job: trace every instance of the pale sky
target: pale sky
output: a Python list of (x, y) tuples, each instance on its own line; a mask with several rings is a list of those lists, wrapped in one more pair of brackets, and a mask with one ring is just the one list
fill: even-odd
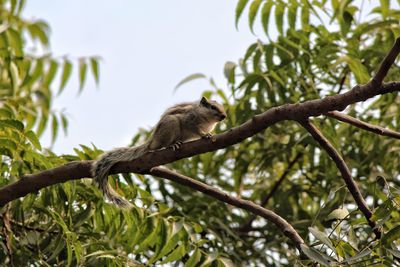
[[(68, 137), (60, 134), (53, 149), (57, 153), (73, 153), (73, 148), (81, 144), (89, 145), (93, 143), (101, 149), (108, 150), (114, 147), (129, 145), (131, 138), (140, 127), (148, 128), (154, 125), (163, 111), (168, 107), (178, 102), (198, 100), (203, 89), (211, 89), (207, 80), (194, 81), (182, 87), (174, 94), (173, 89), (178, 82), (188, 75), (199, 72), (215, 78), (219, 86), (225, 88), (227, 83), (223, 77), (223, 67), (226, 61), (236, 61), (245, 54), (246, 48), (258, 38), (249, 32), (245, 13), (237, 32), (234, 25), (234, 17), (236, 1), (199, 0), (195, 1), (173, 0), (166, 1), (158, 0), (137, 1), (119, 0), (112, 1), (96, 0), (55, 0), (49, 1), (29, 0), (23, 14), (25, 18), (38, 18), (46, 20), (52, 28), (51, 41), (51, 50), (54, 56), (68, 55), (75, 59), (81, 56), (100, 55), (103, 59), (100, 69), (100, 86), (96, 88), (91, 75), (82, 94), (77, 96), (78, 86), (76, 73), (62, 95), (56, 98), (53, 109), (67, 108), (70, 121)], [(42, 138), (43, 145), (48, 146), (50, 137), (47, 135)]]

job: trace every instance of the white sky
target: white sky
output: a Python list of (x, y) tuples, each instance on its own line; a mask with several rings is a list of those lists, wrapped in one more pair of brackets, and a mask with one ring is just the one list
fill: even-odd
[[(24, 12), (25, 18), (38, 18), (46, 20), (52, 28), (51, 41), (51, 50), (54, 56), (62, 56), (67, 54), (76, 59), (81, 56), (100, 55), (103, 59), (100, 69), (100, 84), (97, 90), (91, 76), (82, 94), (77, 96), (78, 88), (76, 68), (69, 84), (62, 95), (55, 100), (54, 109), (67, 108), (70, 121), (68, 137), (60, 134), (53, 149), (58, 153), (73, 153), (73, 148), (81, 144), (90, 145), (92, 141), (97, 147), (106, 150), (116, 147), (128, 145), (131, 138), (140, 127), (151, 127), (156, 123), (161, 113), (168, 107), (178, 102), (198, 100), (203, 89), (211, 89), (207, 80), (194, 81), (182, 87), (173, 95), (173, 88), (178, 82), (188, 75), (199, 72), (215, 78), (220, 87), (226, 87), (223, 71), (224, 63), (229, 60), (234, 61), (243, 56), (247, 47), (257, 39), (249, 32), (246, 13), (243, 17), (238, 32), (234, 27), (234, 17), (236, 0), (227, 1), (205, 0), (190, 1), (178, 0), (164, 1), (160, 0), (132, 1), (124, 0), (107, 1), (101, 0), (54, 0), (50, 1), (30, 0)], [(41, 140), (45, 146), (49, 146), (49, 134)]]

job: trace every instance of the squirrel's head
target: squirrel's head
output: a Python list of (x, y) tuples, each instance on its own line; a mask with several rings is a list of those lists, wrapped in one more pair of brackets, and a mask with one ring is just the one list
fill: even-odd
[(206, 97), (202, 97), (202, 98), (200, 101), (199, 105), (207, 110), (207, 113), (212, 116), (212, 118), (216, 120), (217, 121), (221, 121), (226, 118), (227, 115), (223, 106), (217, 102), (212, 100), (208, 100)]

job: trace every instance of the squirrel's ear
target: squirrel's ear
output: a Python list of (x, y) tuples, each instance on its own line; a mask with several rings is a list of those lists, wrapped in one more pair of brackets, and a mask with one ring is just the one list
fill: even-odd
[(200, 104), (204, 106), (206, 106), (210, 103), (209, 102), (207, 98), (203, 96), (201, 99)]

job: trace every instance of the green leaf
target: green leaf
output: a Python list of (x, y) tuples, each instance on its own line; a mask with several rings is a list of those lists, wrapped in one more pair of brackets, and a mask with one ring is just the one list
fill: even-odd
[(392, 243), (393, 241), (400, 240), (400, 225), (397, 225), (386, 233), (382, 238), (382, 244), (386, 245)]
[(331, 241), (328, 236), (324, 233), (320, 231), (316, 228), (312, 227), (308, 227), (309, 231), (313, 234), (315, 238), (319, 240), (324, 244), (326, 245), (333, 250), (335, 250), (335, 249)]
[(23, 132), (24, 128), (24, 126), (22, 122), (18, 120), (8, 119), (4, 120), (0, 120), (0, 126), (5, 127), (13, 128), (14, 129), (20, 132)]
[(35, 148), (39, 150), (43, 150), (42, 149), (40, 142), (38, 138), (34, 132), (30, 130), (26, 133), (25, 134), (25, 135)]
[(233, 62), (229, 61), (225, 63), (224, 70), (224, 74), (229, 83), (234, 83), (235, 79), (235, 72), (236, 64)]
[(41, 119), (40, 119), (38, 127), (36, 132), (37, 136), (39, 136), (40, 137), (43, 133), (45, 129), (45, 127), (47, 124), (48, 117), (47, 114), (43, 114), (45, 115), (42, 115)]
[(52, 122), (51, 126), (52, 126), (51, 137), (51, 141), (52, 145), (54, 143), (58, 133), (58, 128), (59, 128), (57, 119), (55, 115), (52, 115)]
[(269, 33), (269, 19), (271, 11), (271, 9), (273, 5), (274, 4), (272, 0), (267, 0), (264, 4), (262, 9), (261, 12), (261, 20), (264, 31), (267, 36), (269, 36), (268, 31)]
[(18, 89), (19, 85), (19, 73), (18, 68), (14, 62), (11, 62), (10, 65), (10, 69), (9, 67), (10, 74), (12, 85), (13, 90), (14, 94), (17, 94)]
[(311, 248), (305, 245), (306, 244), (301, 244), (301, 250), (311, 259), (325, 266), (330, 266), (329, 262), (325, 259), (321, 253), (313, 248)]
[(46, 76), (45, 76), (43, 84), (47, 87), (49, 87), (53, 80), (55, 76), (58, 69), (58, 64), (55, 60), (51, 60), (50, 63), (50, 65), (47, 72)]
[(342, 220), (346, 218), (349, 214), (348, 210), (345, 208), (334, 209), (327, 217), (326, 220), (330, 220), (335, 219)]
[(310, 27), (309, 21), (310, 19), (310, 12), (307, 0), (303, 0), (303, 4), (301, 10), (301, 21), (302, 29), (307, 31)]
[(286, 4), (282, 3), (284, 2), (278, 2), (280, 3), (276, 5), (275, 10), (275, 15), (276, 25), (278, 30), (281, 35), (283, 34), (283, 24), (284, 12)]
[(370, 76), (367, 69), (361, 62), (358, 58), (350, 57), (352, 56), (346, 55), (348, 56), (344, 56), (343, 58), (348, 64), (351, 71), (354, 75), (358, 84), (363, 84), (367, 83), (370, 79)]
[(0, 138), (0, 148), (6, 148), (10, 150), (11, 151), (15, 151), (17, 149), (17, 145), (14, 141), (10, 140), (12, 139)]
[(218, 261), (222, 262), (223, 265), (227, 267), (234, 267), (236, 266), (230, 259), (222, 257), (220, 257), (219, 256)]
[(380, 0), (382, 15), (383, 19), (386, 19), (387, 15), (388, 16), (390, 8), (390, 0)]
[(193, 267), (197, 266), (197, 263), (199, 263), (201, 259), (201, 253), (199, 249), (197, 247), (195, 250), (188, 260), (185, 264), (185, 267)]
[(72, 69), (72, 65), (70, 61), (66, 59), (64, 62), (63, 66), (63, 70), (61, 76), (61, 81), (60, 88), (58, 94), (62, 94), (61, 93), (65, 87), (68, 81), (71, 76)]
[(203, 79), (207, 77), (204, 74), (200, 73), (194, 73), (196, 74), (192, 74), (188, 76), (182, 80), (175, 86), (174, 91), (174, 92), (180, 87), (184, 84), (185, 84), (193, 80), (198, 79)]
[(69, 134), (68, 133), (68, 121), (66, 116), (64, 115), (66, 114), (61, 114), (61, 121), (63, 130), (65, 135)]
[(288, 23), (290, 28), (295, 29), (296, 27), (297, 14), (298, 4), (296, 0), (291, 0), (290, 3), (288, 10)]
[(19, 33), (15, 30), (11, 28), (7, 28), (9, 29), (6, 32), (7, 38), (10, 48), (12, 48), (15, 56), (18, 57), (23, 57), (23, 53), (21, 37)]
[(91, 58), (90, 60), (91, 70), (94, 76), (96, 84), (98, 85), (99, 81), (99, 72), (98, 59), (94, 58)]
[(259, 9), (260, 5), (262, 2), (262, 0), (254, 0), (250, 6), (249, 13), (249, 23), (252, 34), (253, 32), (254, 34), (253, 27), (257, 13)]
[(186, 245), (183, 243), (177, 247), (166, 259), (160, 262), (160, 264), (164, 264), (169, 262), (176, 261), (182, 258), (186, 253)]
[(79, 91), (81, 92), (85, 83), (86, 79), (87, 67), (87, 65), (84, 59), (80, 59), (79, 62)]
[(239, 0), (239, 1), (236, 7), (235, 16), (235, 26), (237, 30), (238, 28), (238, 23), (241, 16), (245, 7), (247, 4), (249, 0)]
[(49, 28), (47, 24), (43, 21), (37, 21), (27, 26), (27, 28), (33, 40), (39, 40), (43, 46), (48, 46), (49, 42), (48, 38), (47, 33), (49, 30)]
[(340, 263), (343, 264), (347, 263), (354, 264), (356, 260), (357, 261), (361, 259), (366, 256), (371, 254), (371, 250), (367, 249), (363, 250), (365, 251), (360, 252), (354, 256), (347, 258), (343, 261)]

